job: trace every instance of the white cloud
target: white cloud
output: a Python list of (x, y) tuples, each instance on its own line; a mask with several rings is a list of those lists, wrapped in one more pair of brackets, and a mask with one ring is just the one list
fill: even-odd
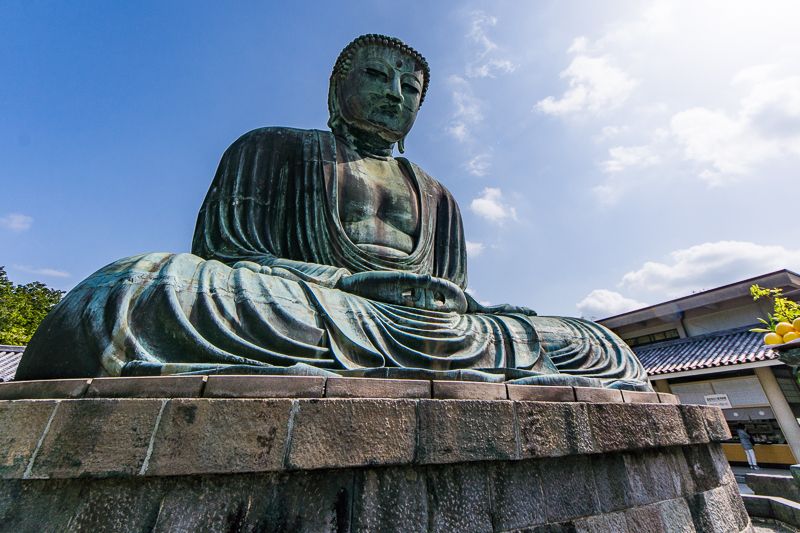
[(516, 220), (517, 216), (515, 208), (503, 202), (503, 197), (501, 189), (497, 188), (488, 187), (483, 189), (480, 196), (472, 200), (470, 204), (470, 209), (476, 214), (492, 222), (501, 224), (507, 219)]
[(471, 86), (463, 77), (454, 75), (449, 77), (448, 81), (451, 87), (451, 94), (453, 103), (455, 107), (450, 124), (447, 127), (447, 131), (460, 142), (468, 140), (470, 136), (470, 127), (480, 123), (484, 118), (481, 109), (481, 103), (474, 95)]
[[(589, 133), (595, 142), (610, 142), (609, 153), (620, 146), (620, 133), (624, 132), (624, 146), (637, 147), (657, 157), (660, 178), (693, 178), (710, 187), (724, 186), (758, 178), (760, 188), (771, 182), (787, 181), (787, 173), (800, 162), (800, 45), (795, 24), (800, 14), (800, 4), (787, 0), (776, 0), (768, 11), (746, 0), (730, 0), (723, 11), (713, 0), (655, 0), (643, 3), (638, 13), (611, 18), (601, 33), (576, 37), (567, 50), (567, 66), (560, 75), (569, 85), (563, 93), (542, 99), (535, 106), (539, 112), (560, 116), (580, 115), (594, 121), (579, 122), (580, 126), (596, 129)], [(653, 159), (619, 152), (597, 165), (607, 176), (593, 191), (603, 203), (613, 203), (634, 189), (645, 187), (641, 169), (654, 166)], [(613, 126), (595, 119), (600, 115), (613, 120)], [(708, 32), (712, 20), (715, 32)]]
[(535, 108), (542, 112), (552, 115), (564, 115), (576, 113), (585, 113), (598, 114), (616, 109), (627, 100), (638, 83), (623, 70), (613, 64), (613, 60), (608, 56), (592, 56), (582, 53), (586, 43), (579, 38), (569, 50), (574, 53), (578, 53), (567, 68), (561, 72), (560, 77), (568, 81), (569, 89), (559, 98), (549, 96), (537, 102)]
[(761, 164), (777, 158), (800, 155), (800, 76), (776, 76), (774, 65), (761, 65), (742, 70), (733, 77), (732, 86), (746, 86), (746, 92), (740, 100), (738, 109), (732, 112), (695, 107), (676, 113), (671, 120), (671, 130), (686, 159), (699, 165), (698, 176), (711, 185), (721, 185), (744, 176), (754, 175)]
[(497, 18), (480, 11), (472, 12), (470, 30), (467, 35), (477, 47), (476, 59), (467, 66), (466, 71), (468, 77), (479, 78), (493, 77), (497, 74), (509, 73), (515, 71), (516, 65), (510, 60), (503, 57), (498, 57), (499, 47), (488, 35), (488, 29), (496, 26)]
[(645, 145), (643, 146), (617, 146), (609, 149), (609, 159), (603, 162), (601, 166), (606, 173), (613, 173), (622, 171), (632, 167), (644, 168), (658, 164), (660, 160), (657, 154), (655, 154), (650, 146)]
[(576, 304), (577, 307), (582, 316), (593, 319), (598, 319), (616, 315), (639, 308), (647, 306), (647, 304), (628, 298), (617, 292), (605, 289), (595, 289), (588, 294), (585, 298)]
[(36, 268), (24, 265), (13, 265), (15, 269), (28, 273), (43, 276), (49, 277), (66, 278), (71, 276), (68, 272), (56, 269), (50, 268)]
[(469, 257), (477, 257), (482, 254), (485, 248), (484, 244), (480, 242), (473, 242), (466, 240), (466, 250)]
[(448, 78), (454, 109), (451, 119), (445, 129), (453, 137), (460, 142), (466, 142), (472, 140), (472, 128), (484, 120), (482, 109), (483, 105), (481, 100), (475, 96), (472, 85), (467, 78), (494, 78), (500, 74), (506, 74), (514, 71), (516, 66), (511, 60), (503, 56), (501, 48), (489, 37), (489, 29), (497, 25), (498, 19), (481, 11), (470, 12), (469, 29), (467, 36), (471, 44), (470, 55), (474, 58), (465, 65), (463, 75), (453, 75)]
[(490, 166), (491, 155), (485, 153), (483, 154), (479, 154), (469, 159), (465, 165), (467, 172), (475, 176), (481, 177), (486, 175)]
[(778, 245), (763, 245), (750, 242), (734, 241), (717, 241), (704, 243), (672, 252), (668, 262), (646, 262), (640, 269), (625, 273), (619, 286), (631, 291), (643, 291), (660, 294), (665, 297), (683, 296), (695, 291), (711, 288), (784, 268), (796, 270), (800, 267), (800, 249), (791, 249)]
[(12, 213), (0, 218), (0, 226), (15, 232), (21, 232), (29, 229), (32, 225), (34, 219), (30, 216), (18, 213)]

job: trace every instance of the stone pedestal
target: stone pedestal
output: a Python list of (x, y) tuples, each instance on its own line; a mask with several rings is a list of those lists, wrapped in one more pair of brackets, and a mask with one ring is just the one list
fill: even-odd
[[(404, 531), (632, 531), (746, 531), (751, 527), (734, 479), (717, 442), (730, 436), (721, 412), (718, 408), (675, 405), (672, 395), (608, 395), (606, 391), (485, 386), (479, 383), (382, 382), (378, 380), (299, 378), (202, 378), (191, 377), (100, 380), (70, 383), (0, 385), (0, 429), (0, 529), (10, 531)], [(556, 395), (565, 402), (534, 401)], [(277, 390), (283, 398), (268, 397)]]

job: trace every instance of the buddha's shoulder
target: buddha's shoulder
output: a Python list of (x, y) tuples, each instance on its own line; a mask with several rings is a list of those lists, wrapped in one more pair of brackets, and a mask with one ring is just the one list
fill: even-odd
[(247, 145), (270, 143), (278, 143), (287, 144), (302, 143), (312, 139), (321, 137), (332, 136), (331, 132), (327, 131), (312, 129), (303, 129), (287, 127), (271, 126), (254, 129), (248, 132), (239, 137), (231, 146), (231, 148)]

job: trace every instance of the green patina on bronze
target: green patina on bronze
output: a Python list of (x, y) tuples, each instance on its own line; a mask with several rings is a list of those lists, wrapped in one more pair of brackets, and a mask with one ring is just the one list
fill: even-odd
[(123, 259), (103, 268), (73, 289), (45, 320), (27, 348), (16, 379), (195, 373), (333, 374), (399, 377), (424, 377), (547, 384), (590, 385), (647, 390), (646, 373), (630, 349), (609, 330), (582, 319), (538, 316), (528, 308), (507, 305), (484, 307), (468, 295), (465, 240), (459, 208), (447, 189), (409, 160), (391, 155), (410, 132), (430, 81), (427, 63), (420, 54), (397, 39), (371, 34), (353, 41), (339, 56), (331, 76), (329, 102), (331, 131), (263, 128), (245, 134), (226, 151), (199, 214), (191, 254), (154, 253)]

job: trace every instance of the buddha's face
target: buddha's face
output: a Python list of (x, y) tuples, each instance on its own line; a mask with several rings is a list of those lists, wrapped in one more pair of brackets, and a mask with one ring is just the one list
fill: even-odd
[(356, 50), (352, 60), (352, 65), (346, 76), (339, 82), (338, 97), (342, 118), (350, 125), (357, 129), (378, 135), (386, 141), (397, 142), (409, 132), (414, 122), (419, 108), (423, 82), (423, 73), (416, 65), (415, 60), (401, 51), (392, 48), (373, 45), (367, 45)]

